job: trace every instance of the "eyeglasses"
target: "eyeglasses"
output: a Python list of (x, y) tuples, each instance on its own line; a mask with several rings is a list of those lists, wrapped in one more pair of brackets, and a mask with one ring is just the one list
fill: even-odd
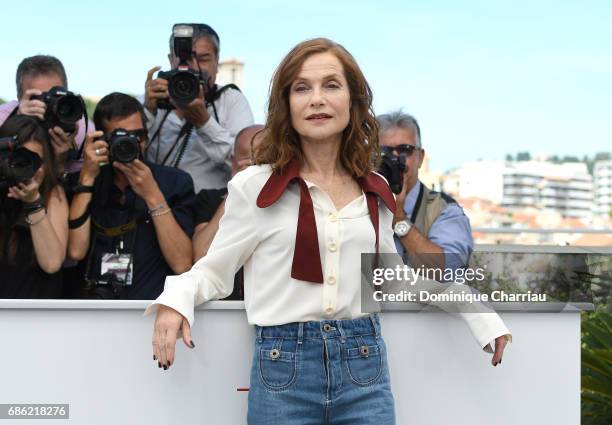
[(128, 131), (127, 133), (136, 137), (142, 142), (147, 140), (147, 135), (148, 137), (147, 131), (144, 129), (137, 129), (139, 130)]
[(422, 149), (413, 145), (407, 144), (401, 144), (394, 147), (388, 147), (390, 146), (385, 147), (389, 151), (393, 152), (398, 155), (402, 155), (403, 154), (409, 157), (417, 150), (418, 150)]

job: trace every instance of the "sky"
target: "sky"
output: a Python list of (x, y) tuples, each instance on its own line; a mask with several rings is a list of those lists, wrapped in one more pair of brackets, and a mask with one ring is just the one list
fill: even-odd
[(325, 36), (345, 46), (358, 61), (374, 93), (374, 108), (377, 115), (401, 108), (417, 118), (422, 130), (422, 141), (434, 170), (444, 171), (478, 159), (503, 159), (506, 154), (527, 151), (533, 154), (587, 157), (612, 148), (612, 2), (608, 0), (459, 1), (311, 0), (307, 2), (226, 0), (215, 2), (185, 0), (178, 2), (109, 1), (72, 1), (52, 2), (33, 0), (26, 2), (5, 2), (2, 7), (0, 33), (0, 98), (15, 99), (15, 71), (22, 58), (40, 53), (56, 55), (65, 65), (71, 90), (86, 96), (101, 96), (113, 91), (142, 94), (147, 70), (158, 64), (167, 70), (168, 37), (174, 22), (205, 22), (217, 30), (221, 40), (221, 59), (237, 58), (245, 63), (242, 89), (250, 103), (256, 122), (264, 123), (269, 82), (277, 65), (294, 45), (306, 39)]

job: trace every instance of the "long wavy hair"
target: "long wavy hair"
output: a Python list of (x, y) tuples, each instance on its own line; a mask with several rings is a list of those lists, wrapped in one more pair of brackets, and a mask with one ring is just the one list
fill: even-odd
[(336, 56), (343, 66), (344, 75), (348, 83), (350, 98), (350, 117), (348, 125), (343, 131), (339, 155), (342, 166), (354, 177), (362, 177), (374, 169), (379, 160), (379, 142), (378, 133), (379, 127), (372, 106), (372, 92), (362, 72), (354, 58), (343, 46), (326, 38), (317, 38), (302, 42), (293, 48), (282, 61), (276, 70), (270, 85), (267, 119), (264, 130), (262, 130), (263, 139), (256, 149), (254, 157), (256, 164), (270, 164), (274, 172), (279, 172), (294, 159), (303, 160), (303, 153), (298, 134), (291, 124), (289, 101), (290, 86), (298, 76), (304, 62), (311, 56), (315, 54), (330, 52)]
[[(7, 264), (31, 265), (35, 264), (31, 237), (26, 227), (15, 225), (23, 221), (21, 201), (6, 197), (6, 192), (0, 193), (0, 264)], [(35, 118), (22, 115), (16, 115), (9, 118), (0, 128), (0, 137), (7, 137), (17, 136), (20, 143), (33, 141), (41, 145), (43, 149), (42, 166), (44, 173), (44, 177), (39, 189), (42, 200), (46, 205), (54, 189), (59, 183), (58, 169), (53, 150), (48, 133)]]

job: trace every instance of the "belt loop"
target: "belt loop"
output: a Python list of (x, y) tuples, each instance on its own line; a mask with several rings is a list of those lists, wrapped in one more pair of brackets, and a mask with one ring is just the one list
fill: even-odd
[(369, 317), (372, 323), (374, 330), (376, 339), (379, 339), (380, 335), (380, 329), (379, 318), (377, 313), (374, 313), (369, 315)]
[(298, 325), (298, 334), (297, 341), (298, 345), (300, 345), (302, 344), (303, 336), (303, 330), (304, 324), (303, 322), (299, 322)]
[(346, 340), (346, 336), (344, 330), (342, 326), (342, 320), (338, 320), (337, 323), (338, 330), (340, 335), (340, 341), (343, 345), (344, 344)]
[(259, 343), (262, 343), (262, 334), (263, 328), (262, 326), (258, 326), (256, 327), (257, 331), (257, 339)]

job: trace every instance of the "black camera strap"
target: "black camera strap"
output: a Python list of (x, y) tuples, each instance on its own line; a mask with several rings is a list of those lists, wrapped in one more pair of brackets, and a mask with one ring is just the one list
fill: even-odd
[[(155, 140), (159, 138), (161, 130), (163, 126), (171, 111), (170, 109), (166, 110), (164, 115), (161, 120), (160, 124), (155, 132), (148, 142), (145, 147), (145, 158), (147, 155), (147, 153), (150, 146)], [(157, 146), (155, 158), (155, 163), (158, 163), (159, 159), (159, 155), (160, 143), (158, 143)]]
[(412, 212), (411, 217), (411, 223), (415, 223), (422, 202), (424, 190), (424, 186), (421, 182), (418, 197)]
[[(172, 165), (173, 167), (177, 168), (181, 162), (194, 129), (193, 124), (186, 122), (183, 126), (174, 142), (162, 161), (159, 163), (159, 154), (161, 142), (160, 138), (160, 134), (164, 124), (171, 111), (167, 109), (157, 129), (145, 147), (145, 157), (148, 149), (153, 142), (157, 139), (157, 145), (155, 158), (154, 162), (165, 166), (174, 151), (180, 145), (179, 150)], [(215, 102), (219, 99), (224, 92), (229, 89), (240, 90), (235, 84), (228, 84), (220, 87), (216, 84), (205, 93), (205, 107), (212, 106), (214, 117), (218, 124), (220, 122)]]
[(160, 164), (165, 166), (169, 158), (179, 143), (181, 144), (174, 163), (173, 167), (177, 168), (179, 164), (185, 151), (193, 130), (193, 124), (186, 122), (181, 129), (175, 141), (170, 149)]

